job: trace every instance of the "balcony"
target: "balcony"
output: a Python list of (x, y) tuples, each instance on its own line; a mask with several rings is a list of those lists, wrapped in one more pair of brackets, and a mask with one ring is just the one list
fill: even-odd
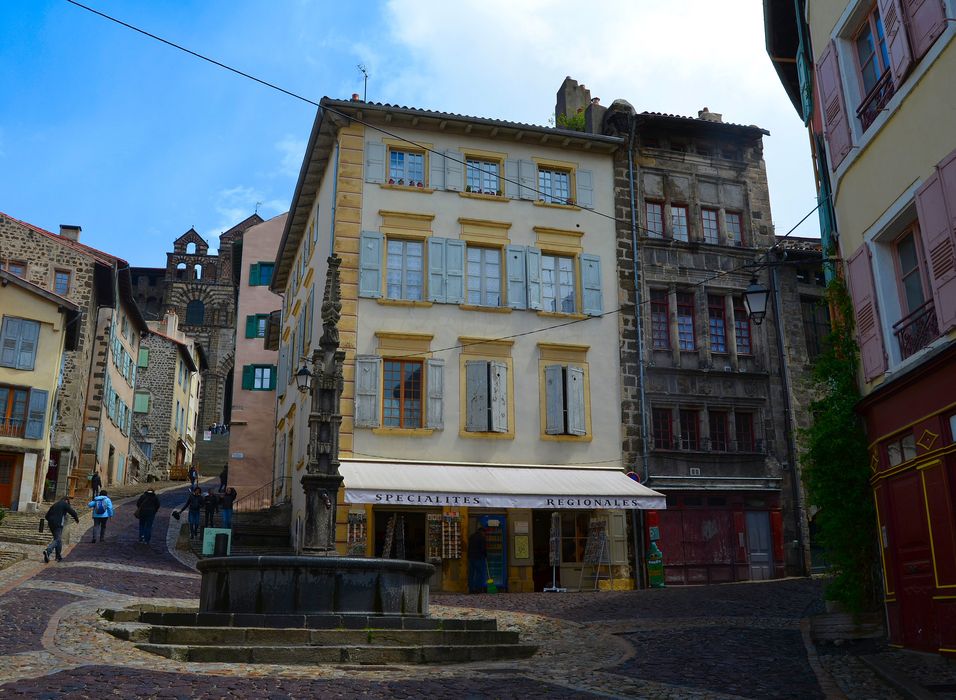
[(897, 339), (902, 359), (904, 360), (927, 346), (940, 336), (933, 301), (931, 300), (919, 307), (912, 313), (902, 319), (893, 326), (893, 332)]
[(0, 415), (0, 438), (4, 437), (11, 438), (24, 438), (25, 421), (19, 419), (7, 418)]
[(895, 88), (889, 69), (881, 77), (873, 88), (864, 98), (860, 106), (857, 110), (857, 114), (864, 132), (868, 129), (895, 93)]
[(658, 450), (731, 454), (767, 454), (767, 446), (764, 440), (758, 439), (749, 442), (725, 441), (714, 441), (708, 438), (701, 438), (695, 441), (675, 437), (671, 440), (662, 440), (655, 438), (653, 442), (653, 449)]

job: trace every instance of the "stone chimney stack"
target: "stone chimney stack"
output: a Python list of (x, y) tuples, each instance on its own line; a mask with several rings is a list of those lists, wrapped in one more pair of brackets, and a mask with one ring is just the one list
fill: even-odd
[(719, 123), (722, 123), (722, 114), (720, 113), (711, 112), (707, 107), (705, 107), (698, 112), (698, 118), (702, 120)]
[(168, 310), (165, 315), (165, 336), (172, 338), (177, 339), (178, 329), (178, 314), (174, 311)]
[(75, 242), (79, 241), (81, 231), (81, 227), (77, 225), (69, 225), (61, 224), (59, 235), (62, 237)]
[(561, 85), (556, 95), (555, 118), (561, 115), (572, 116), (578, 112), (586, 109), (591, 103), (590, 91), (582, 84), (580, 84), (569, 76), (567, 76)]
[(600, 104), (600, 98), (595, 97), (591, 99), (590, 103), (585, 110), (585, 132), (593, 134), (602, 134), (604, 118), (607, 112), (608, 108)]

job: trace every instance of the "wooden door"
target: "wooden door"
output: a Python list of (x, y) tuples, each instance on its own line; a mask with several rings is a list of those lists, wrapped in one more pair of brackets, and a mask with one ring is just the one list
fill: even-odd
[(0, 455), (0, 507), (8, 509), (12, 507), (13, 482), (15, 469), (15, 463), (16, 457), (13, 455)]
[(746, 524), (748, 556), (751, 580), (766, 580), (773, 578), (772, 542), (769, 513), (762, 511), (747, 511), (746, 516)]

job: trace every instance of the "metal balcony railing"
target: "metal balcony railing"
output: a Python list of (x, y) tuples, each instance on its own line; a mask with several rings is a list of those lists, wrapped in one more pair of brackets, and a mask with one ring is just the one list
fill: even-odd
[(898, 341), (901, 357), (905, 359), (927, 346), (940, 335), (933, 301), (931, 300), (918, 307), (915, 311), (894, 324), (893, 331)]
[(234, 505), (234, 511), (239, 512), (246, 512), (262, 510), (273, 506), (291, 501), (291, 495), (292, 477), (281, 477), (273, 480), (237, 500)]
[(700, 438), (695, 441), (675, 437), (670, 440), (653, 439), (653, 448), (657, 450), (669, 450), (691, 452), (699, 452), (745, 454), (765, 454), (767, 450), (766, 442), (761, 439), (740, 442), (733, 440), (714, 441), (709, 438)]
[(857, 115), (860, 120), (863, 131), (867, 130), (895, 93), (895, 87), (889, 69), (881, 77), (871, 91), (866, 95), (857, 111)]
[(24, 438), (25, 422), (24, 420), (8, 418), (0, 416), (0, 437), (19, 438)]

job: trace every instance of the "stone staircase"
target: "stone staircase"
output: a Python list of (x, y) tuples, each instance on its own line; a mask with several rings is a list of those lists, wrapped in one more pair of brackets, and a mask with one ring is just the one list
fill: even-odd
[[(48, 525), (44, 522), (44, 530), (41, 534), (38, 530), (39, 521), (51, 504), (42, 504), (38, 512), (7, 512), (0, 527), (0, 541), (45, 546), (52, 540)], [(68, 518), (68, 524), (64, 532), (63, 539), (65, 545), (79, 541), (81, 534), (91, 523), (91, 517), (87, 509), (75, 508), (80, 518), (80, 524), (73, 523), (72, 518)]]
[(529, 658), (538, 650), (535, 645), (520, 644), (517, 632), (498, 630), (495, 619), (443, 619), (407, 616), (325, 615), (279, 615), (227, 613), (200, 613), (194, 610), (150, 609), (104, 610), (103, 617), (110, 621), (107, 631), (118, 638), (133, 642), (138, 649), (179, 661), (301, 665), (324, 663), (378, 664), (440, 664)]
[(229, 446), (230, 434), (214, 434), (209, 441), (202, 439), (202, 435), (198, 436), (195, 452), (193, 458), (193, 464), (196, 465), (202, 477), (218, 477), (224, 465), (228, 464), (230, 453)]
[[(290, 541), (289, 520), (291, 516), (291, 504), (283, 504), (260, 511), (244, 511), (234, 513), (232, 522), (233, 538), (231, 546), (231, 556), (293, 555), (294, 551)], [(188, 534), (183, 540), (187, 548), (199, 558), (203, 557), (201, 540), (188, 540)], [(216, 515), (216, 526), (221, 526), (221, 514)]]

